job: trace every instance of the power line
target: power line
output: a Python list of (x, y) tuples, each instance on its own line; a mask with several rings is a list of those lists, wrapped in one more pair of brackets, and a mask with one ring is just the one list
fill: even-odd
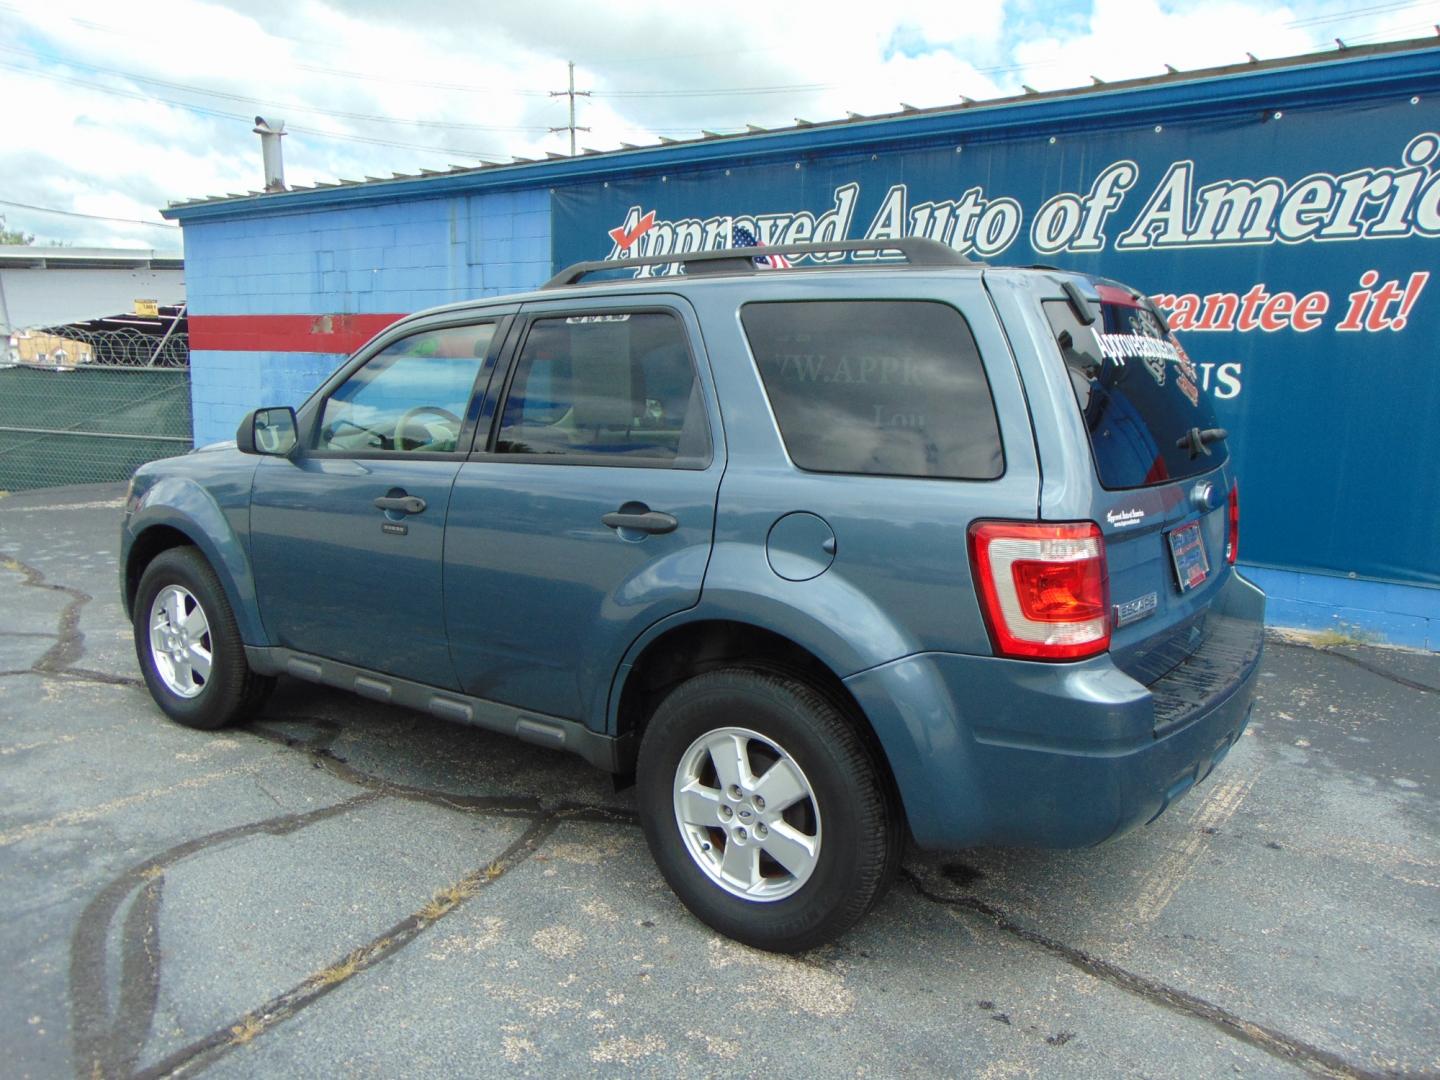
[(242, 103), (265, 109), (304, 112), (343, 119), (400, 124), (443, 129), (496, 132), (543, 132), (548, 129), (542, 125), (487, 125), (458, 122), (411, 119), (333, 109), (296, 103), (286, 103), (156, 78), (121, 69), (106, 67), (70, 57), (7, 45), (0, 45), (0, 50), (24, 55), (36, 59), (83, 68), (96, 72), (164, 88)]
[[(463, 84), (410, 78), (303, 63), (291, 63), (296, 69), (366, 81), (391, 83), (422, 88), (441, 89), (484, 94), (504, 93), (541, 98), (547, 97), (549, 92), (542, 90), (485, 87)], [(98, 32), (153, 44), (153, 34), (138, 34), (129, 30), (74, 16), (63, 16), (71, 23)], [(291, 44), (300, 44), (310, 48), (333, 48), (333, 44), (286, 37), (271, 32), (271, 36)], [(0, 2), (0, 9), (19, 14), (26, 14), (23, 9), (12, 4)]]
[(1417, 7), (1434, 7), (1434, 0), (1403, 0), (1395, 2), (1370, 5), (1330, 15), (1317, 16), (1301, 19), (1293, 20), (1284, 24), (1287, 28), (1302, 28), (1330, 23), (1347, 21), (1372, 15), (1386, 14)]
[(517, 96), (541, 98), (550, 96), (547, 91), (527, 89), (482, 87), (474, 85), (415, 79), (306, 64), (295, 64), (296, 69), (366, 81), (390, 83), (428, 89), (438, 89), (477, 94), (508, 94)]
[(32, 205), (8, 200), (0, 200), (0, 205), (32, 211), (93, 220), (143, 225), (151, 227), (177, 230), (181, 227), (166, 223), (82, 213)]
[[(152, 94), (126, 90), (106, 84), (29, 68), (16, 68), (15, 71), (28, 76), (101, 91), (109, 95), (145, 102), (157, 102), (199, 114), (251, 124), (253, 116), (213, 108)], [(496, 151), (485, 151), (421, 144), (327, 131), (320, 129), (291, 125), (288, 130), (293, 133), (306, 134), (322, 138), (416, 150), (440, 154), (457, 155), (481, 159), (505, 156)]]
[[(409, 79), (402, 76), (356, 71), (311, 63), (295, 63), (295, 69), (369, 82), (390, 82), (397, 85), (462, 92), (462, 94), (508, 95), (526, 98), (550, 98), (555, 92), (541, 89), (523, 89), (512, 86), (477, 86), (460, 82), (437, 82), (430, 79)], [(784, 92), (788, 89), (805, 89), (804, 84), (790, 86), (719, 86), (709, 91), (689, 91), (695, 96), (714, 94), (749, 94), (753, 92)], [(153, 42), (153, 37), (137, 35), (119, 27), (67, 15), (70, 22), (97, 32)], [(321, 44), (296, 37), (270, 35), (284, 42), (310, 46)], [(648, 91), (626, 91), (608, 91), (604, 96), (651, 96)], [(13, 4), (0, 3), (0, 9), (23, 15), (23, 10)], [(810, 84), (811, 88), (828, 89), (841, 84)], [(82, 60), (65, 60), (52, 55), (48, 58), (90, 66)], [(769, 52), (769, 49), (747, 49), (742, 52)], [(684, 55), (705, 56), (709, 53), (684, 53)], [(130, 76), (137, 79), (145, 76)]]
[[(107, 67), (57, 54), (0, 44), (0, 51), (10, 52), (53, 63), (83, 68), (93, 72), (197, 95), (248, 104), (258, 108), (279, 111), (292, 111), (365, 122), (415, 126), (445, 130), (528, 133), (538, 133), (569, 129), (569, 125), (559, 128), (536, 125), (488, 125), (454, 121), (425, 120), (332, 109), (292, 102), (286, 103), (157, 78), (122, 69)], [(638, 127), (617, 129), (629, 132), (651, 131), (667, 134), (689, 134), (699, 129), (691, 127)], [(589, 91), (576, 91), (576, 96), (591, 96)], [(567, 91), (551, 92), (551, 96), (566, 96)], [(291, 131), (317, 131), (292, 126)], [(15, 70), (40, 73), (29, 67)], [(155, 97), (158, 101), (170, 101), (166, 98)]]
[(613, 98), (745, 96), (781, 93), (793, 93), (841, 88), (844, 84), (832, 83), (810, 83), (744, 87), (721, 87), (702, 90), (672, 90), (662, 91), (640, 90), (623, 90), (595, 91), (593, 96)]
[[(1384, 38), (1392, 33), (1403, 31), (1435, 30), (1436, 24), (1432, 23), (1412, 23), (1391, 28), (1390, 30), (1367, 33), (1345, 35), (1345, 43), (1342, 48), (1350, 43), (1361, 42)], [(1340, 45), (1340, 38), (1335, 41)]]
[[(795, 83), (760, 86), (734, 86), (703, 89), (665, 90), (616, 89), (593, 91), (593, 96), (611, 98), (677, 98), (719, 96), (758, 96), (819, 91), (843, 88), (845, 83)], [(411, 78), (318, 65), (295, 63), (297, 69), (354, 79), (476, 94), (500, 94), (541, 98), (558, 96), (553, 91), (508, 87), (491, 87)], [(1434, 6), (1434, 0), (1393, 0), (1383, 3), (1365, 5), (1337, 13), (1292, 20), (1281, 25), (1295, 30), (1410, 9)], [(542, 130), (539, 126), (508, 128), (434, 121), (405, 120), (325, 110), (311, 107), (282, 105), (278, 108), (292, 108), (356, 119), (382, 119), (386, 122), (486, 130)], [(1059, 59), (1025, 63), (972, 68), (978, 74), (1000, 74), (1059, 63)], [(136, 39), (142, 37), (125, 29), (73, 16), (65, 16), (71, 22), (96, 31)], [(787, 50), (790, 46), (777, 46), (667, 54), (676, 58)], [(327, 44), (271, 34), (282, 41), (310, 46), (333, 47)], [(130, 78), (183, 89), (185, 84), (167, 83), (144, 76), (125, 74)], [(194, 92), (251, 101), (240, 96), (189, 87)], [(0, 1), (0, 8), (24, 15), (23, 9)], [(1356, 36), (1384, 36), (1383, 32)]]
[[(516, 88), (489, 88), (464, 84), (402, 78), (316, 65), (294, 64), (300, 69), (327, 75), (469, 93), (569, 97), (572, 110), (569, 124), (562, 128), (546, 128), (539, 125), (488, 125), (451, 121), (411, 119), (266, 100), (142, 75), (19, 47), (0, 45), (0, 49), (56, 63), (68, 64), (144, 84), (271, 109), (290, 110), (353, 121), (412, 126), (439, 130), (502, 132), (570, 131), (573, 145), (576, 128), (573, 115), (574, 95), (621, 100), (756, 97), (810, 93), (844, 88), (842, 83), (800, 83), (676, 90), (649, 90), (629, 89), (551, 92)], [(36, 77), (91, 88), (137, 100), (158, 102), (204, 115), (249, 122), (252, 117), (154, 94), (124, 91), (107, 85), (27, 67), (14, 69)], [(504, 153), (416, 143), (294, 125), (292, 132), (333, 140), (476, 158), (502, 158)], [(1297, 29), (1431, 6), (1434, 0), (1394, 0), (1359, 7), (1335, 14), (1293, 20), (1283, 25)], [(1060, 63), (1062, 58), (970, 69), (978, 75), (1000, 75)], [(86, 28), (131, 38), (138, 37), (119, 28), (67, 15), (67, 20)], [(615, 130), (633, 132), (693, 134), (695, 127), (634, 126)], [(1352, 41), (1384, 36), (1393, 30), (1345, 36)], [(0, 9), (25, 13), (10, 3), (0, 2)]]
[[(1383, 14), (1410, 8), (1433, 6), (1434, 0), (1403, 0), (1396, 2), (1368, 5), (1335, 14), (1298, 19), (1282, 24), (1287, 28), (1297, 28), (1334, 22), (1342, 22), (1374, 14)], [(666, 50), (665, 59), (684, 59), (714, 56), (733, 56), (754, 53), (782, 52), (788, 54), (794, 54), (794, 43), (772, 46), (754, 46), (736, 49), (728, 48), (680, 53)], [(653, 60), (656, 53), (652, 52), (623, 55), (604, 53), (604, 60), (611, 61)], [(1036, 65), (1015, 65), (991, 68), (974, 69), (983, 72), (1003, 72)], [(1362, 35), (1368, 37), (1383, 36), (1383, 33)], [(1044, 61), (1047, 67), (1056, 61)]]

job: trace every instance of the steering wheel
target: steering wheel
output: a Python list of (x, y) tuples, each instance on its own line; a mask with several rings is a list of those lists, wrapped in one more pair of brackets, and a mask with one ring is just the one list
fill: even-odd
[(400, 418), (396, 425), (394, 432), (394, 440), (395, 448), (401, 450), (417, 448), (423, 444), (419, 443), (407, 448), (404, 444), (405, 440), (404, 433), (412, 419), (423, 413), (435, 413), (456, 426), (454, 435), (458, 436), (459, 431), (462, 421), (460, 417), (442, 407), (427, 405), (422, 405), (407, 410)]

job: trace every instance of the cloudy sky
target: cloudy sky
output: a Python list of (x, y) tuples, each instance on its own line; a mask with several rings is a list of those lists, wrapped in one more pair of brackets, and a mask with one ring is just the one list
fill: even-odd
[(254, 114), (284, 118), (287, 178), (293, 183), (373, 176), (568, 150), (565, 101), (550, 94), (565, 87), (567, 60), (577, 64), (582, 147), (608, 148), (723, 131), (896, 110), (901, 102), (924, 107), (1018, 92), (1023, 84), (1042, 90), (1162, 73), (1167, 63), (1183, 70), (1312, 51), (1436, 34), (1440, 1), (1270, 0), (894, 0), (873, 4), (763, 0), (707, 5), (616, 0), (497, 0), (126, 0), (0, 0), (0, 100), (8, 104), (0, 157), (0, 215), (41, 242), (178, 249), (181, 232), (159, 224), (158, 208), (173, 200), (254, 189), (263, 183)]

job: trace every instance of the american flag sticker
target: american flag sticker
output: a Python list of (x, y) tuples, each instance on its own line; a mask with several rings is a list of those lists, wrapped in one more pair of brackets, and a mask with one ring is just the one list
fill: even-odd
[[(753, 231), (742, 225), (733, 225), (731, 232), (732, 248), (759, 247), (758, 241)], [(759, 267), (775, 269), (790, 268), (792, 264), (788, 259), (781, 255), (774, 254), (755, 257), (752, 261)]]

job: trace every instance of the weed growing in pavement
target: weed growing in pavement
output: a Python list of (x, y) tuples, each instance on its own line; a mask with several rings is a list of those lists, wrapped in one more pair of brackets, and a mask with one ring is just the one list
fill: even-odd
[(317, 988), (334, 985), (345, 981), (355, 974), (370, 956), (385, 949), (390, 943), (389, 938), (383, 938), (369, 945), (355, 949), (342, 960), (312, 976), (309, 981), (310, 987)]
[(433, 922), (442, 917), (463, 900), (473, 894), (473, 889), (462, 882), (447, 886), (434, 893), (431, 899), (417, 913), (420, 919), (426, 922)]
[(1337, 627), (1324, 630), (1313, 635), (1310, 640), (1315, 647), (1322, 649), (1333, 648), (1342, 646), (1373, 645), (1383, 643), (1383, 638), (1379, 634), (1361, 630), (1357, 627), (1341, 622)]
[(258, 1019), (252, 1016), (246, 1016), (240, 1023), (231, 1027), (231, 1043), (237, 1045), (244, 1045), (263, 1032), (264, 1026)]

